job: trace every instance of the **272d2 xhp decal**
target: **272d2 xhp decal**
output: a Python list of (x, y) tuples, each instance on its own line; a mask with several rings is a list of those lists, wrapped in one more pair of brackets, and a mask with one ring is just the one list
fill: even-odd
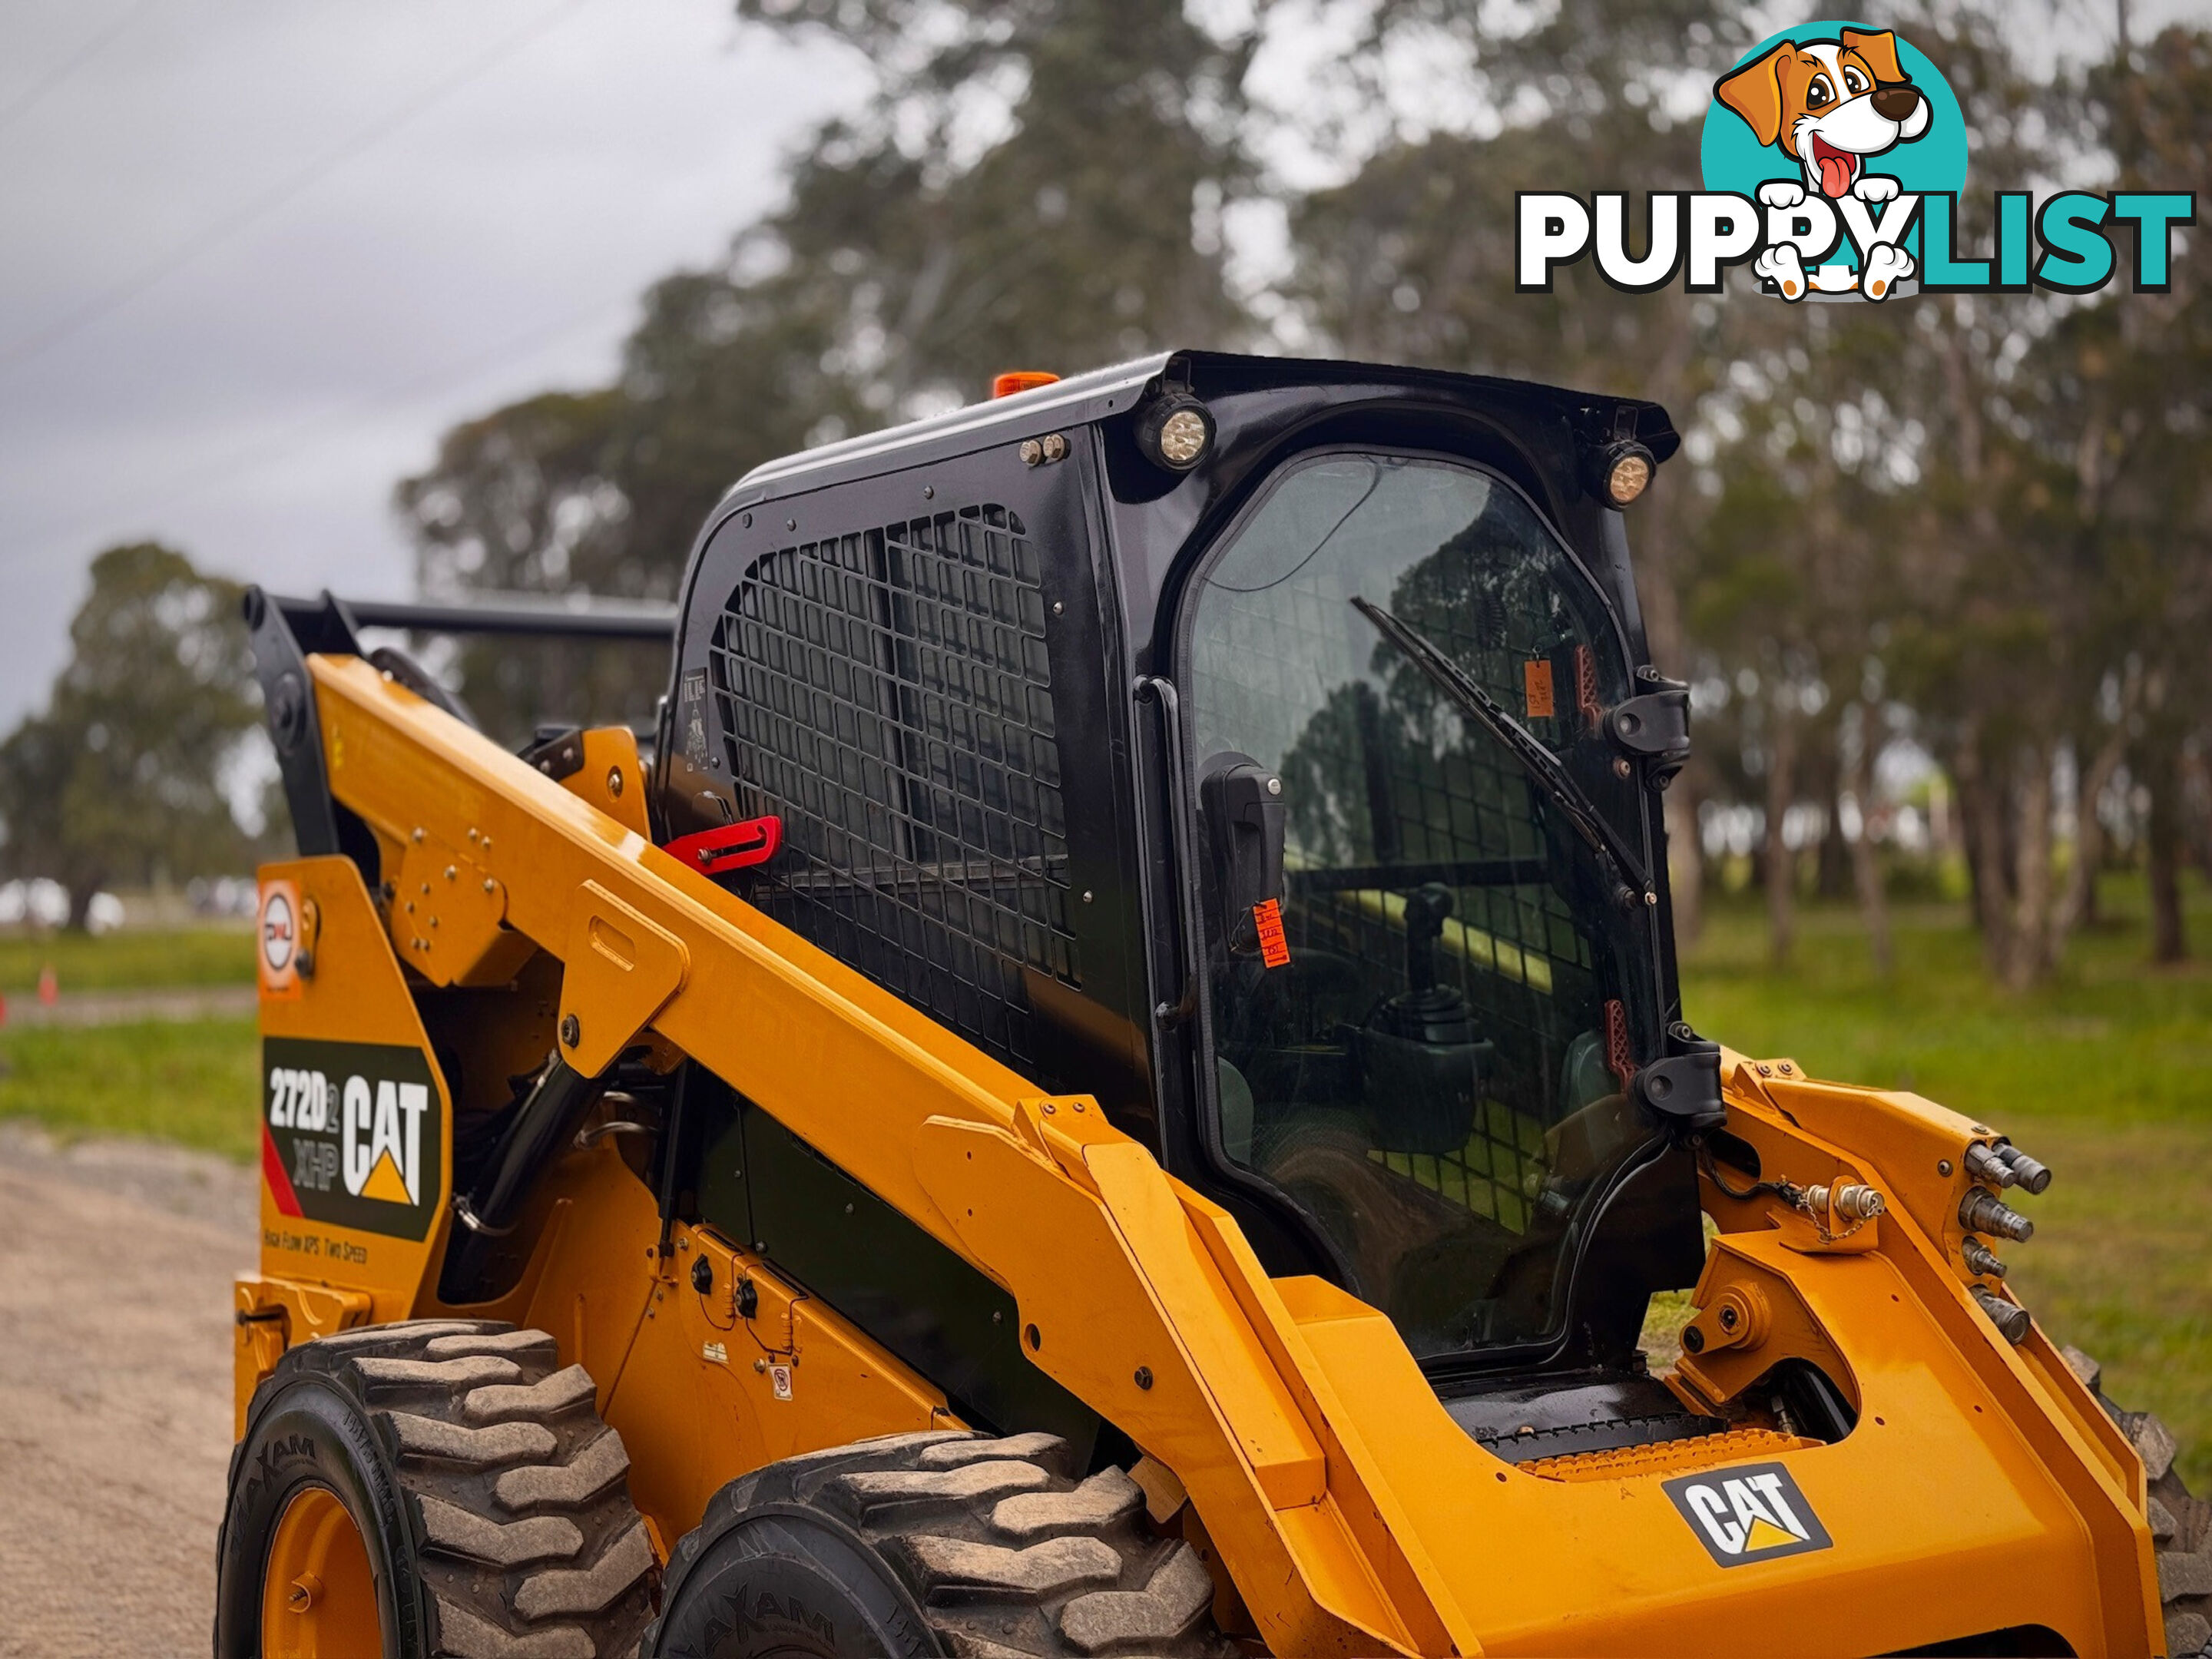
[(268, 1037), (263, 1043), (263, 1162), (264, 1180), (280, 1213), (417, 1242), (426, 1237), (438, 1205), (441, 1185), (443, 1123), (438, 1089), (423, 1054), (413, 1047)]
[(1718, 1565), (1733, 1567), (1830, 1547), (1832, 1540), (1786, 1468), (1778, 1462), (1741, 1466), (1681, 1477), (1664, 1482), (1663, 1490)]

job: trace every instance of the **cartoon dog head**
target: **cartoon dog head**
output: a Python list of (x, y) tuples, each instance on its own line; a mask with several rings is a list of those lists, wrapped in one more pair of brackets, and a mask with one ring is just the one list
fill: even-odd
[(1848, 196), (1864, 174), (1865, 159), (1923, 136), (1931, 118), (1929, 101), (1901, 70), (1894, 33), (1843, 29), (1838, 40), (1784, 41), (1717, 82), (1714, 97), (1746, 120), (1763, 146), (1777, 146), (1802, 166), (1808, 189), (1834, 198)]

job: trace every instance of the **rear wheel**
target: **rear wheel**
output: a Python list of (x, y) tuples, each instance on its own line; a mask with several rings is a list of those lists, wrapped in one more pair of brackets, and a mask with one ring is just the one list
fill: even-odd
[(2124, 1411), (2103, 1394), (2100, 1364), (2076, 1348), (2063, 1351), (2068, 1363), (2135, 1445), (2148, 1477), (2148, 1519), (2155, 1547), (2168, 1651), (2172, 1659), (2212, 1659), (2212, 1503), (2191, 1495), (2173, 1464), (2179, 1444), (2170, 1430), (2153, 1413)]
[(552, 1337), (484, 1321), (428, 1321), (357, 1329), (292, 1348), (254, 1395), (246, 1434), (234, 1454), (227, 1510), (218, 1547), (216, 1659), (629, 1659), (649, 1614), (655, 1564), (643, 1524), (626, 1496), (627, 1458), (618, 1436), (596, 1416), (592, 1381), (580, 1367), (558, 1368)]
[(1140, 1653), (1171, 1659), (1212, 1659), (1231, 1652), (1210, 1616), (1215, 1586), (1190, 1544), (1152, 1531), (1137, 1485), (1117, 1468), (1076, 1479), (1067, 1443), (1046, 1433), (994, 1438), (955, 1431), (890, 1437), (772, 1464), (725, 1486), (670, 1559), (660, 1619), (647, 1634), (646, 1653), (682, 1659), (783, 1659), (787, 1656), (973, 1655), (977, 1659)]

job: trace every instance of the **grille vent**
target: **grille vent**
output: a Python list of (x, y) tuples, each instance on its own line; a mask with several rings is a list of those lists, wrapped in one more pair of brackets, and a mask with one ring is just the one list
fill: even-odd
[(787, 851), (757, 877), (750, 896), (778, 920), (991, 1054), (1044, 1083), (1028, 975), (1079, 985), (1080, 967), (1067, 921), (1068, 863), (1037, 548), (1016, 514), (987, 503), (775, 550), (754, 563), (727, 600), (711, 647), (720, 717), (743, 816), (781, 815)]

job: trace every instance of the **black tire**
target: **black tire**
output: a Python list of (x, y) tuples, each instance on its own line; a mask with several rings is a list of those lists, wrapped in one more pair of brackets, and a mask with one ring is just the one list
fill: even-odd
[(2079, 1350), (2064, 1349), (2065, 1359), (2135, 1446), (2143, 1462), (2148, 1482), (2148, 1517), (2156, 1552), (2167, 1646), (2171, 1659), (2212, 1659), (2212, 1503), (2191, 1496), (2173, 1465), (2179, 1445), (2174, 1436), (2154, 1413), (2125, 1411), (2103, 1393), (2100, 1364)]
[(420, 1321), (356, 1329), (292, 1347), (253, 1395), (245, 1434), (234, 1452), (218, 1553), (216, 1659), (254, 1659), (260, 1647), (264, 1568), (279, 1517), (302, 1489), (320, 1486), (335, 1492), (365, 1541), (375, 1577), (384, 1659), (629, 1659), (650, 1615), (656, 1572), (649, 1537), (626, 1492), (627, 1456), (618, 1435), (598, 1418), (592, 1380), (580, 1365), (559, 1369), (551, 1336), (492, 1322)]
[(1191, 1545), (1152, 1531), (1136, 1483), (1112, 1467), (1079, 1481), (1066, 1442), (1042, 1432), (997, 1439), (954, 1431), (887, 1437), (769, 1465), (725, 1486), (670, 1559), (660, 1618), (647, 1633), (644, 1652), (670, 1659), (793, 1659), (833, 1656), (963, 1656), (988, 1659), (1141, 1652), (1164, 1659), (1216, 1659), (1231, 1652), (1210, 1615), (1215, 1587)]

